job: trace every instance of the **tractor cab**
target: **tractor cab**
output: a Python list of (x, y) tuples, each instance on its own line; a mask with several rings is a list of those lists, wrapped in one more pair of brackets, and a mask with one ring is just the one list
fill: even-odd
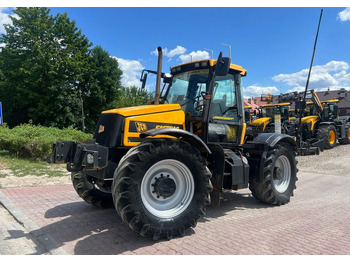
[(283, 127), (284, 125), (289, 123), (290, 121), (289, 113), (290, 103), (280, 103), (278, 104), (267, 104), (260, 106), (259, 111), (259, 118), (253, 121), (252, 125), (256, 127), (256, 132), (268, 132), (272, 133), (276, 131), (275, 128), (276, 121), (280, 121), (282, 128), (280, 132), (284, 133), (285, 131)]
[(327, 120), (333, 122), (339, 122), (339, 111), (337, 103), (340, 101), (338, 99), (335, 99), (331, 100), (321, 101), (324, 110), (323, 113), (323, 117)]
[(216, 69), (218, 61), (209, 59), (179, 65), (171, 68), (171, 72), (172, 78), (168, 88), (161, 99), (166, 104), (179, 104), (182, 110), (185, 114), (185, 124), (186, 130), (198, 136), (206, 143), (220, 143), (224, 147), (229, 147), (236, 146), (243, 143), (245, 128), (244, 113), (241, 89), (241, 77), (246, 76), (246, 70), (237, 65), (230, 64), (229, 59), (225, 60), (220, 66), (225, 68), (220, 70)]

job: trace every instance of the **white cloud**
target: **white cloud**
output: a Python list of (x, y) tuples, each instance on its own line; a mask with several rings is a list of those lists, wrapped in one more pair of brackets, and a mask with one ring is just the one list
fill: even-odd
[[(187, 49), (181, 46), (177, 46), (177, 47), (169, 51), (168, 48), (163, 48), (162, 50), (163, 56), (168, 57), (170, 61), (171, 59), (172, 58), (177, 55), (181, 55), (185, 53)], [(152, 50), (151, 54), (158, 56), (158, 52), (157, 49), (153, 51)]]
[(8, 24), (12, 25), (12, 19), (11, 21), (10, 17), (17, 17), (15, 18), (19, 19), (19, 16), (15, 14), (8, 14), (8, 12), (12, 9), (5, 7), (0, 7), (0, 34), (2, 34), (6, 33), (4, 26), (4, 24)]
[(186, 48), (185, 48), (181, 46), (177, 46), (176, 48), (169, 51), (166, 55), (167, 57), (171, 58), (175, 56), (176, 55), (181, 55), (185, 53), (186, 52)]
[(253, 86), (249, 86), (243, 89), (243, 94), (245, 98), (261, 96), (261, 95), (265, 95), (269, 93), (271, 94), (275, 94), (279, 93), (279, 91), (277, 87), (273, 86), (263, 87), (256, 85), (251, 85)]
[(10, 18), (10, 15), (6, 13), (3, 12), (9, 8), (6, 8), (0, 7), (0, 34), (2, 34), (6, 33), (4, 26), (4, 24), (12, 24), (12, 22)]
[[(169, 51), (166, 47), (162, 49), (163, 55), (164, 56), (169, 58), (168, 62), (172, 60), (175, 56), (178, 56), (182, 63), (190, 62), (191, 60), (194, 61), (206, 59), (209, 59), (209, 54), (207, 51), (203, 51), (199, 50), (198, 51), (194, 51), (188, 54), (186, 54), (186, 48), (185, 48), (181, 46), (177, 46), (177, 47)], [(155, 50), (150, 53), (157, 56), (159, 51)]]
[(347, 8), (342, 11), (338, 13), (338, 17), (337, 18), (342, 21), (350, 21), (350, 9), (349, 7)]
[(123, 72), (122, 77), (122, 85), (126, 87), (137, 86), (135, 87), (140, 87), (140, 80), (141, 73), (144, 68), (144, 67), (139, 61), (135, 60), (128, 60), (120, 58), (114, 57), (113, 58), (117, 59), (120, 68)]
[(183, 64), (184, 63), (192, 61), (190, 60), (194, 61), (207, 59), (211, 58), (209, 57), (209, 53), (207, 51), (203, 51), (199, 50), (194, 52), (194, 51), (189, 54), (183, 54), (179, 57)]
[[(309, 85), (309, 89), (321, 90), (331, 88), (329, 89), (333, 89), (348, 88), (350, 85), (350, 74), (348, 71), (350, 67), (348, 63), (343, 61), (332, 61), (324, 65), (319, 65), (312, 68)], [(272, 77), (273, 80), (277, 82), (281, 82), (292, 88), (286, 92), (295, 91), (301, 91), (305, 89), (309, 69), (304, 69), (298, 72), (287, 74), (280, 74)]]

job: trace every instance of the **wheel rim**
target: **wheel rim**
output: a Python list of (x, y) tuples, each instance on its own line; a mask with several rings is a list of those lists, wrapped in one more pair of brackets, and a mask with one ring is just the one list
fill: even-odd
[(185, 164), (173, 159), (168, 159), (157, 162), (149, 168), (142, 179), (141, 188), (141, 196), (142, 202), (146, 209), (152, 214), (160, 218), (172, 218), (182, 213), (190, 204), (193, 198), (195, 188), (193, 176), (191, 172)]
[(334, 130), (331, 130), (329, 133), (329, 142), (330, 144), (334, 144), (335, 142), (335, 134)]
[(282, 193), (284, 193), (288, 188), (290, 183), (292, 170), (291, 169), (291, 165), (289, 160), (287, 156), (283, 155), (282, 155), (280, 156), (279, 156), (275, 163), (273, 178), (274, 182), (274, 186), (277, 192)]

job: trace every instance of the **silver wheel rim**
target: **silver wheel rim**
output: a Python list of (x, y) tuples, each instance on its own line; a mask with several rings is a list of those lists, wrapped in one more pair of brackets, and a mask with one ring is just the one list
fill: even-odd
[(281, 155), (276, 159), (273, 176), (274, 188), (275, 186), (276, 191), (280, 193), (284, 193), (288, 188), (290, 183), (292, 170), (291, 169), (291, 165), (289, 160), (287, 156), (283, 155)]
[[(146, 209), (152, 214), (160, 218), (172, 218), (182, 213), (190, 204), (193, 198), (195, 188), (193, 176), (191, 172), (185, 164), (173, 159), (168, 159), (157, 162), (148, 169), (143, 178), (141, 184), (141, 196), (142, 202)], [(158, 181), (165, 177), (170, 184), (175, 186), (174, 192), (170, 193), (166, 196), (159, 194), (158, 189), (155, 184)]]

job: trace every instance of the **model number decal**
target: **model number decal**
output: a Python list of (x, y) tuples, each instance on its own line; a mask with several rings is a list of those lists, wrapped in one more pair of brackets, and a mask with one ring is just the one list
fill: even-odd
[(145, 122), (131, 121), (129, 127), (129, 132), (136, 133), (141, 133), (151, 129), (171, 128), (178, 129), (183, 129), (183, 127), (182, 125), (169, 123), (170, 124), (164, 123)]

